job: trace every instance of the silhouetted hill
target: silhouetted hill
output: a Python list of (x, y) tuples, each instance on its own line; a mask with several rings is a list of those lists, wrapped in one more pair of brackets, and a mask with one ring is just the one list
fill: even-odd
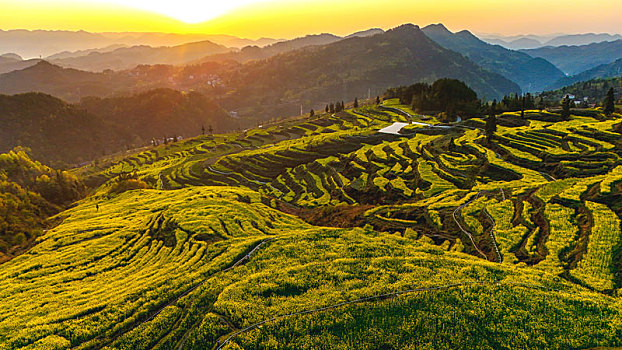
[(462, 54), (484, 68), (501, 75), (519, 84), (523, 91), (540, 91), (565, 76), (563, 72), (546, 60), (539, 58), (534, 58), (524, 53), (513, 51), (497, 45), (491, 45), (479, 39), (467, 30), (453, 33), (441, 24), (427, 26), (422, 30), (427, 36), (445, 48)]
[(57, 166), (79, 163), (102, 155), (148, 144), (154, 138), (161, 139), (165, 137), (183, 136), (188, 137), (200, 134), (202, 125), (212, 125), (215, 130), (222, 132), (237, 126), (234, 120), (218, 107), (214, 101), (199, 93), (183, 93), (168, 89), (158, 89), (128, 97), (103, 99), (99, 98), (90, 98), (78, 105), (68, 104), (57, 98), (42, 93), (29, 93), (10, 96), (0, 94), (0, 125), (0, 152), (5, 152), (16, 146), (24, 146), (30, 148), (35, 159)]
[(11, 53), (0, 55), (0, 74), (23, 69), (34, 65), (41, 60), (36, 59), (28, 60), (23, 60), (20, 56), (15, 54)]
[(596, 43), (580, 46), (545, 47), (541, 48), (521, 51), (526, 53), (534, 57), (541, 57), (556, 65), (560, 69), (569, 75), (574, 75), (598, 66), (604, 64), (610, 63), (622, 57), (622, 39), (617, 41)]
[(231, 87), (235, 87), (235, 94), (230, 95), (225, 101), (231, 108), (249, 107), (248, 114), (261, 112), (272, 117), (276, 108), (283, 115), (295, 114), (301, 106), (315, 106), (338, 100), (353, 100), (355, 96), (366, 97), (370, 91), (373, 95), (383, 93), (388, 87), (411, 84), (420, 81), (430, 82), (443, 77), (455, 78), (464, 81), (482, 97), (499, 98), (505, 94), (521, 91), (518, 85), (498, 74), (487, 71), (461, 55), (443, 48), (427, 37), (416, 25), (405, 25), (379, 35), (346, 39), (329, 45), (311, 47), (275, 56), (266, 60), (250, 62), (234, 72), (226, 83)]
[(580, 34), (564, 35), (558, 36), (546, 42), (545, 42), (543, 46), (567, 46), (588, 45), (593, 43), (597, 43), (609, 41), (614, 41), (622, 39), (622, 35), (616, 34), (601, 33), (597, 34), (593, 33), (586, 33), (584, 34)]
[(384, 33), (384, 30), (383, 30), (379, 28), (372, 28), (370, 29), (356, 32), (344, 37), (346, 39), (354, 37), (364, 37), (371, 36)]
[(127, 47), (126, 45), (120, 44), (113, 44), (115, 45), (105, 46), (107, 47), (88, 49), (84, 50), (70, 51), (63, 51), (47, 57), (45, 59), (49, 61), (60, 59), (72, 58), (84, 56), (88, 55), (94, 52), (102, 53), (109, 52), (113, 51), (117, 49)]
[(126, 89), (129, 83), (129, 79), (122, 79), (115, 82), (112, 75), (100, 74), (73, 69), (63, 68), (49, 63), (45, 61), (39, 61), (34, 65), (24, 69), (7, 73), (0, 75), (0, 93), (9, 94), (14, 94), (30, 92), (41, 92), (53, 95), (72, 102), (79, 101), (80, 97), (95, 95), (107, 95), (116, 88)]
[(255, 40), (251, 40), (228, 35), (216, 35), (196, 33), (181, 34), (177, 33), (131, 32), (116, 32), (95, 33), (83, 31), (35, 30), (9, 30), (5, 31), (0, 29), (0, 52), (14, 52), (26, 58), (32, 58), (47, 57), (62, 52), (88, 50), (98, 48), (103, 48), (113, 45), (135, 46), (146, 45), (154, 47), (169, 46), (175, 46), (207, 40), (223, 46), (239, 48), (250, 45), (266, 46), (280, 40), (262, 38)]
[(109, 52), (91, 52), (87, 55), (50, 60), (53, 63), (65, 67), (79, 69), (89, 71), (102, 71), (107, 69), (118, 70), (124, 70), (133, 68), (141, 64), (146, 64), (150, 65), (159, 64), (171, 64), (175, 65), (187, 63), (210, 54), (216, 54), (230, 51), (231, 49), (214, 43), (210, 41), (202, 41), (193, 43), (170, 47), (161, 47), (139, 46), (119, 48)]
[(282, 41), (266, 46), (262, 48), (257, 46), (247, 46), (236, 52), (232, 52), (221, 54), (210, 55), (195, 62), (199, 63), (203, 62), (232, 60), (243, 63), (253, 60), (268, 58), (279, 54), (311, 46), (324, 45), (330, 44), (344, 39), (358, 37), (365, 37), (383, 33), (382, 29), (369, 29), (369, 30), (357, 32), (344, 37), (326, 33), (314, 35), (310, 35), (290, 40)]

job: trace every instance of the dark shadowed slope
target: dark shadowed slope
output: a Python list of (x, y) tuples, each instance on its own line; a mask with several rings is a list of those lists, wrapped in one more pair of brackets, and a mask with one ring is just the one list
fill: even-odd
[(453, 33), (441, 24), (427, 26), (422, 29), (425, 34), (440, 45), (450, 50), (463, 54), (484, 68), (501, 75), (519, 84), (523, 91), (540, 91), (565, 76), (563, 72), (546, 60), (539, 58), (534, 58), (524, 53), (513, 51), (497, 45), (491, 45), (479, 39), (467, 30)]
[(567, 77), (560, 80), (553, 85), (552, 88), (557, 88), (573, 84), (579, 82), (587, 81), (589, 80), (603, 78), (622, 77), (622, 57), (614, 62), (608, 64), (604, 64), (570, 77)]
[(622, 40), (618, 40), (611, 42), (603, 42), (580, 46), (545, 47), (541, 48), (521, 51), (535, 57), (540, 57), (546, 59), (554, 64), (568, 75), (574, 75), (600, 65), (610, 63), (618, 59), (622, 58)]
[(0, 95), (0, 126), (0, 152), (5, 152), (16, 146), (25, 146), (31, 148), (33, 157), (46, 163), (59, 166), (78, 163), (111, 153), (149, 144), (153, 137), (161, 141), (164, 137), (182, 136), (186, 137), (199, 135), (203, 125), (207, 130), (210, 126), (218, 132), (226, 131), (237, 124), (209, 98), (199, 93), (184, 93), (167, 89), (159, 89), (127, 97), (103, 99), (97, 98), (86, 98), (82, 104), (73, 105), (51, 96), (39, 93), (30, 93), (11, 96)]

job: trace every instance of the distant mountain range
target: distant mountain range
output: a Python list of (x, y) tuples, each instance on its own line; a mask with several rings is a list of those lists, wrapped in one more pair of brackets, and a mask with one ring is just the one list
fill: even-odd
[(484, 69), (462, 55), (444, 48), (426, 36), (418, 26), (404, 25), (384, 33), (366, 37), (356, 37), (321, 46), (314, 46), (274, 56), (265, 60), (252, 61), (239, 68), (227, 79), (227, 83), (234, 93), (227, 95), (223, 102), (233, 108), (246, 107), (249, 115), (265, 114), (265, 118), (279, 110), (278, 115), (294, 115), (302, 104), (309, 108), (333, 101), (346, 100), (383, 93), (387, 87), (411, 84), (420, 81), (430, 82), (443, 77), (455, 78), (464, 81), (482, 97), (499, 98), (507, 94), (521, 91), (520, 86), (499, 74)]
[(575, 75), (602, 64), (608, 64), (622, 57), (622, 40), (615, 40), (617, 41), (596, 43), (580, 46), (572, 46), (546, 47), (521, 51), (535, 57), (540, 57), (547, 60), (569, 75)]
[(422, 29), (427, 36), (445, 48), (462, 54), (484, 68), (501, 75), (519, 84), (523, 91), (541, 91), (565, 76), (563, 72), (549, 62), (541, 58), (534, 58), (524, 53), (510, 50), (497, 45), (491, 45), (481, 40), (466, 30), (455, 33), (450, 32), (443, 24), (429, 25)]
[(207, 55), (222, 53), (231, 51), (231, 49), (221, 45), (216, 44), (210, 41), (202, 41), (169, 47), (157, 47), (143, 46), (123, 47), (107, 52), (91, 52), (86, 55), (82, 55), (77, 57), (55, 58), (47, 58), (49, 62), (68, 68), (74, 68), (89, 71), (102, 71), (107, 69), (116, 70), (124, 70), (133, 68), (141, 64), (153, 65), (156, 64), (170, 64), (174, 65), (185, 64), (198, 59)]
[(573, 76), (566, 77), (557, 82), (551, 87), (555, 88), (559, 88), (573, 84), (578, 82), (582, 82), (591, 80), (596, 79), (602, 79), (618, 77), (622, 77), (622, 58), (608, 64), (604, 64), (585, 71)]
[(589, 33), (584, 34), (578, 34), (551, 36), (523, 35), (505, 37), (496, 35), (484, 35), (480, 36), (483, 40), (492, 44), (500, 45), (509, 49), (515, 50), (526, 49), (531, 49), (549, 46), (577, 46), (608, 41), (613, 41), (622, 39), (622, 35), (618, 34), (611, 34), (603, 33), (599, 34)]
[[(413, 25), (405, 25), (386, 32), (380, 29), (372, 29), (342, 37), (330, 34), (311, 35), (264, 46), (248, 46), (239, 50), (204, 41), (174, 46), (153, 47), (145, 46), (120, 47), (110, 46), (101, 51), (87, 50), (60, 53), (52, 56), (51, 62), (39, 60), (23, 60), (16, 54), (0, 55), (0, 93), (13, 94), (35, 91), (53, 95), (71, 103), (78, 103), (86, 96), (111, 97), (140, 93), (155, 88), (169, 88), (183, 91), (196, 90), (219, 98), (220, 103), (229, 110), (260, 120), (299, 113), (300, 109), (321, 108), (331, 102), (378, 95), (387, 88), (419, 82), (431, 82), (444, 77), (462, 80), (484, 98), (500, 98), (509, 93), (549, 90), (584, 79), (619, 75), (619, 63), (613, 63), (620, 56), (622, 40), (581, 46), (552, 47), (518, 52), (484, 42), (468, 31), (453, 33), (440, 24), (421, 28)], [(556, 65), (578, 74), (566, 76)], [(595, 62), (604, 62), (602, 67), (594, 67)]]
[(216, 44), (232, 48), (240, 48), (251, 45), (264, 46), (283, 40), (264, 38), (256, 40), (245, 39), (227, 35), (185, 34), (157, 33), (135, 33), (131, 32), (113, 33), (93, 33), (82, 31), (10, 30), (6, 31), (0, 30), (0, 53), (14, 52), (25, 58), (42, 58), (61, 53), (88, 50), (98, 48), (105, 48), (115, 45), (133, 46), (146, 45), (155, 47), (168, 46), (177, 46), (183, 44), (208, 40)]
[(222, 54), (209, 55), (195, 62), (198, 63), (213, 61), (234, 60), (238, 62), (243, 63), (253, 60), (268, 58), (283, 53), (303, 48), (310, 46), (325, 45), (337, 42), (341, 40), (350, 38), (371, 36), (384, 33), (383, 29), (374, 29), (357, 32), (344, 37), (337, 36), (332, 34), (325, 33), (316, 35), (308, 35), (304, 37), (294, 39), (275, 43), (262, 48), (257, 46), (248, 46), (239, 51)]

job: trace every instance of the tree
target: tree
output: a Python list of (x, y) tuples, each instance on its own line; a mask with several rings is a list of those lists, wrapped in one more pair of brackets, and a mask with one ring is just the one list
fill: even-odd
[(213, 129), (211, 125), (208, 126), (208, 131), (210, 135), (212, 135), (214, 130)]
[(605, 98), (604, 107), (604, 113), (607, 115), (611, 115), (615, 111), (614, 96), (614, 91), (613, 87), (609, 89)]
[(494, 137), (495, 132), (497, 131), (496, 110), (496, 99), (492, 104), (489, 111), (489, 115), (487, 119), (486, 120), (485, 131), (488, 144), (489, 143), (492, 143), (491, 142)]
[(380, 98), (378, 95), (376, 98), (376, 105), (379, 105), (381, 101), (380, 102)]
[(330, 106), (326, 105), (325, 110), (326, 113), (330, 112), (329, 111), (329, 107)]
[(569, 97), (566, 95), (562, 101), (562, 106), (561, 119), (564, 120), (569, 120), (570, 118), (570, 105), (571, 101)]
[(163, 139), (163, 142), (166, 146), (168, 143), (168, 139), (166, 135)]
[(314, 109), (311, 109), (309, 115), (310, 113), (310, 117), (313, 117), (315, 114)]
[(204, 125), (202, 125), (201, 130), (201, 134), (204, 135), (205, 135), (205, 129)]
[(329, 112), (332, 113), (330, 114), (335, 113), (335, 104), (334, 104), (331, 102), (329, 106)]
[(354, 108), (358, 108), (359, 106), (358, 99), (356, 96), (354, 102), (353, 106)]
[(525, 96), (522, 97), (521, 114), (521, 119), (524, 119), (525, 115), (526, 98)]

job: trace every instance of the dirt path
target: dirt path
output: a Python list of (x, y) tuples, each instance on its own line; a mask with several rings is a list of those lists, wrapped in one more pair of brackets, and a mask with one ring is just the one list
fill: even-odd
[[(457, 218), (457, 214), (463, 209), (478, 199), (479, 199), (482, 194), (491, 193), (487, 190), (478, 192), (475, 198), (465, 203), (454, 210), (452, 214), (454, 220), (457, 225), (462, 232), (468, 236), (474, 247), (480, 255), (486, 259), (488, 259), (487, 255), (477, 246), (474, 240), (473, 235), (462, 226)], [(492, 243), (498, 258), (498, 262), (501, 263), (502, 262), (502, 258), (495, 239), (494, 234), (494, 228), (497, 226), (495, 221), (484, 207), (484, 212), (487, 217), (491, 220), (492, 226), (489, 233), (491, 238)], [(504, 189), (500, 189), (504, 201), (506, 199)]]

